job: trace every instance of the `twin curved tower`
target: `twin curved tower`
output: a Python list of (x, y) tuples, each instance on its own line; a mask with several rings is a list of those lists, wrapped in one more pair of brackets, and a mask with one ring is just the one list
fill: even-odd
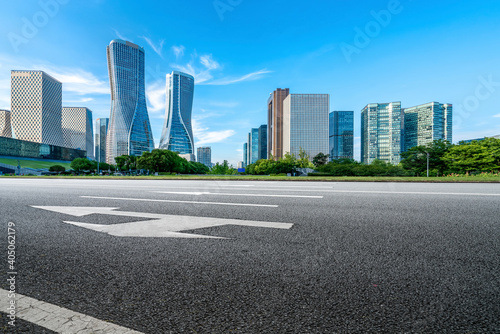
[(191, 118), (194, 92), (194, 80), (193, 76), (180, 72), (174, 71), (170, 74), (167, 74), (166, 79), (167, 84), (166, 91), (167, 102), (165, 120), (159, 147), (161, 149), (166, 149), (177, 152), (182, 155), (194, 155), (194, 141), (191, 122)]
[(147, 110), (145, 92), (145, 58), (144, 49), (133, 43), (117, 39), (112, 41), (107, 48), (108, 67), (111, 91), (111, 109), (106, 146), (106, 163), (115, 164), (115, 157), (123, 155), (134, 155), (139, 156), (145, 151), (149, 152), (154, 149), (153, 136)]

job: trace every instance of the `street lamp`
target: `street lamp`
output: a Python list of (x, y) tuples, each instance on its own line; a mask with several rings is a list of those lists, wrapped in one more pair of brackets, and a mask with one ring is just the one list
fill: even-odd
[(430, 153), (427, 151), (425, 151), (425, 152), (427, 156), (427, 177), (429, 177), (429, 163)]

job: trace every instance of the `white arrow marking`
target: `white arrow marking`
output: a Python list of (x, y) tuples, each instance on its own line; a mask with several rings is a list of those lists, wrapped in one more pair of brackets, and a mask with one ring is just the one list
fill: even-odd
[(180, 233), (180, 231), (192, 230), (202, 228), (230, 225), (248, 226), (259, 227), (285, 229), (289, 229), (294, 225), (289, 223), (283, 223), (228, 219), (205, 217), (182, 216), (137, 212), (113, 211), (119, 208), (99, 207), (74, 207), (52, 206), (32, 206), (36, 208), (80, 217), (92, 214), (98, 214), (118, 216), (149, 218), (154, 220), (151, 220), (127, 223), (106, 225), (85, 223), (68, 221), (63, 221), (66, 223), (100, 232), (106, 233), (111, 235), (125, 237), (163, 237), (186, 238), (219, 238), (204, 235)]
[(227, 193), (223, 193), (201, 192), (176, 192), (158, 191), (154, 191), (155, 193), (174, 194), (195, 195), (195, 196), (208, 195), (212, 195), (233, 196), (237, 196), (260, 197), (271, 197), (294, 198), (310, 198), (321, 199), (324, 197), (322, 196), (318, 196), (296, 195), (286, 195), (264, 194), (249, 194)]

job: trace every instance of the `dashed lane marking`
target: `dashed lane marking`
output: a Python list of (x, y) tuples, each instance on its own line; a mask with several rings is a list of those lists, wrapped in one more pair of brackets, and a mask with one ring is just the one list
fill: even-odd
[[(16, 293), (14, 298), (16, 308), (15, 317), (29, 322), (58, 333), (79, 333), (83, 334), (87, 333), (102, 334), (112, 333), (129, 334), (141, 334), (143, 333), (111, 323), (100, 320), (96, 318), (45, 302), (23, 295)], [(8, 306), (6, 304), (13, 300), (9, 296), (10, 292), (0, 288), (0, 299), (2, 302), (2, 311), (6, 311)], [(13, 332), (16, 327), (12, 327)]]

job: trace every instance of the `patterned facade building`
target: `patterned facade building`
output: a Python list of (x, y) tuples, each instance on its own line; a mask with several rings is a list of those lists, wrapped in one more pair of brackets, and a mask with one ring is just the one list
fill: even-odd
[(197, 162), (199, 162), (205, 165), (210, 168), (212, 167), (211, 156), (211, 147), (198, 147), (197, 150)]
[(23, 70), (21, 71), (11, 71), (11, 112), (12, 136), (16, 139), (58, 146), (64, 146), (62, 131), (62, 83), (53, 78), (49, 75), (42, 71), (35, 71)]
[(92, 125), (92, 111), (85, 107), (62, 107), (62, 129), (65, 147), (87, 151), (87, 157), (94, 160), (93, 128)]
[(106, 162), (106, 141), (108, 129), (109, 122), (109, 118), (98, 118), (95, 122), (95, 133), (94, 137), (95, 151), (95, 160), (99, 162)]
[(1, 110), (0, 108), (0, 137), (7, 137), (11, 138), (12, 136), (11, 121), (11, 114), (9, 110)]
[(361, 162), (369, 164), (378, 159), (393, 164), (399, 164), (403, 147), (404, 131), (404, 116), (401, 107), (401, 102), (393, 102), (391, 103), (375, 103), (369, 104), (362, 110), (361, 119)]
[(415, 146), (425, 145), (439, 139), (445, 140), (452, 143), (452, 104), (442, 104), (438, 102), (432, 102), (426, 104), (404, 109), (404, 134), (405, 138), (404, 143), (404, 150), (407, 150)]
[(268, 147), (267, 152), (268, 158), (272, 157), (276, 160), (283, 157), (284, 152), (283, 149), (283, 102), (289, 94), (289, 88), (284, 89), (277, 89), (272, 93), (268, 100), (268, 138), (267, 145)]
[(192, 129), (191, 120), (194, 90), (194, 78), (190, 75), (180, 72), (174, 71), (170, 74), (167, 74), (166, 79), (167, 83), (166, 92), (167, 99), (165, 119), (160, 142), (159, 148), (179, 152), (180, 155), (194, 155), (194, 139)]
[(332, 111), (329, 116), (329, 160), (340, 159), (354, 159), (354, 111)]
[(319, 153), (328, 154), (329, 146), (329, 94), (290, 94), (283, 102), (283, 154), (288, 153), (292, 154), (298, 157), (301, 149), (305, 152), (311, 160)]
[(139, 156), (144, 152), (151, 152), (154, 147), (153, 137), (146, 104), (145, 89), (145, 56), (144, 49), (133, 43), (117, 39), (112, 41), (107, 48), (108, 69), (110, 81), (111, 95), (111, 108), (106, 147), (106, 163), (114, 164), (116, 156), (127, 155)]

